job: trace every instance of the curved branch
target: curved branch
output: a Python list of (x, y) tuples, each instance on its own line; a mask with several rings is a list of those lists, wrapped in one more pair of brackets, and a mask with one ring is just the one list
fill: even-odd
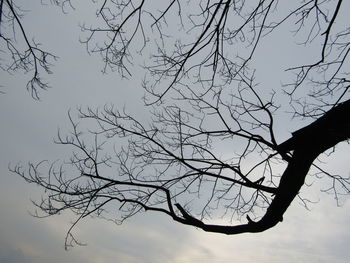
[(298, 194), (301, 188), (304, 184), (305, 179), (312, 164), (319, 154), (341, 142), (350, 138), (350, 120), (348, 117), (350, 114), (350, 99), (329, 111), (322, 117), (313, 123), (295, 132), (291, 141), (288, 140), (285, 145), (282, 144), (285, 149), (294, 150), (293, 154), (281, 178), (276, 195), (269, 206), (264, 216), (256, 222), (252, 221), (247, 215), (248, 224), (234, 226), (210, 225), (206, 224), (190, 215), (177, 203), (176, 206), (182, 214), (182, 219), (174, 218), (176, 221), (197, 227), (209, 232), (214, 232), (232, 235), (249, 232), (262, 232), (274, 226), (283, 220), (283, 215), (291, 203)]

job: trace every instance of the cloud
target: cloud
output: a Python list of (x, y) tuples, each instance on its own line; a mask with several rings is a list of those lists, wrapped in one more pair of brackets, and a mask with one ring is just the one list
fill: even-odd
[[(348, 262), (349, 254), (350, 230), (348, 222), (350, 215), (349, 203), (345, 203), (343, 208), (336, 208), (331, 196), (320, 195), (318, 188), (314, 192), (320, 202), (311, 206), (311, 212), (307, 211), (296, 202), (286, 214), (284, 221), (275, 228), (260, 234), (247, 234), (236, 236), (229, 236), (208, 233), (173, 222), (170, 218), (152, 213), (140, 214), (120, 226), (103, 220), (91, 219), (82, 222), (75, 230), (77, 237), (88, 244), (86, 247), (76, 247), (67, 252), (64, 249), (64, 238), (73, 218), (71, 214), (39, 220), (28, 215), (27, 211), (33, 209), (28, 198), (40, 196), (41, 191), (10, 175), (7, 170), (8, 161), (41, 159), (56, 156), (56, 147), (52, 142), (58, 126), (62, 127), (67, 121), (67, 109), (76, 105), (102, 105), (111, 101), (120, 107), (129, 100), (130, 110), (142, 119), (147, 111), (140, 107), (143, 101), (135, 99), (142, 90), (136, 82), (123, 82), (114, 74), (101, 76), (94, 64), (99, 58), (86, 56), (78, 41), (72, 41), (79, 29), (70, 28), (73, 23), (67, 15), (62, 21), (68, 37), (60, 38), (61, 43), (57, 43), (57, 38), (45, 38), (45, 44), (55, 50), (60, 45), (63, 49), (55, 68), (55, 76), (49, 79), (54, 89), (44, 93), (43, 101), (39, 103), (32, 100), (25, 91), (25, 78), (18, 75), (0, 79), (4, 82), (7, 95), (0, 95), (0, 120), (2, 136), (0, 143), (1, 159), (0, 173), (2, 180), (0, 186), (0, 263), (30, 263), (34, 262), (57, 263), (65, 262), (104, 263), (126, 262), (131, 263), (174, 263), (203, 262), (224, 263), (231, 262), (246, 263), (303, 262), (314, 263), (327, 262), (342, 263)], [(42, 24), (42, 14), (46, 15), (55, 25), (56, 29), (58, 25), (48, 11), (47, 6), (39, 16), (29, 14), (36, 24), (26, 23), (27, 28), (35, 28), (38, 39), (42, 39), (39, 33), (47, 32), (57, 35), (51, 26)], [(336, 167), (339, 172), (349, 171), (348, 163), (349, 157), (348, 145), (339, 146), (337, 157), (331, 155), (332, 161), (325, 159), (330, 167)], [(279, 129), (284, 130), (283, 135), (286, 139), (295, 128), (289, 130), (282, 125), (295, 125), (284, 121)], [(40, 8), (33, 7), (31, 2), (29, 9), (39, 12)], [(223, 156), (231, 157), (229, 152), (222, 152)], [(63, 155), (70, 153), (69, 149), (64, 149)], [(78, 52), (84, 56), (74, 56)]]
[(20, 248), (11, 246), (10, 244), (4, 243), (1, 239), (0, 244), (0, 262), (5, 263), (32, 263), (36, 262), (34, 261), (30, 258), (26, 256)]

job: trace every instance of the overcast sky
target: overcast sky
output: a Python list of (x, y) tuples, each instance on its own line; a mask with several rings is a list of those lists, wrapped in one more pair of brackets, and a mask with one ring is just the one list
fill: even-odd
[[(76, 236), (88, 246), (76, 247), (68, 251), (64, 251), (64, 237), (74, 217), (68, 213), (59, 216), (43, 219), (32, 218), (29, 213), (34, 209), (30, 201), (39, 197), (42, 190), (25, 182), (8, 171), (9, 163), (58, 159), (63, 157), (70, 152), (53, 143), (58, 128), (65, 130), (68, 124), (67, 111), (81, 105), (102, 106), (107, 103), (112, 103), (120, 107), (126, 106), (128, 110), (137, 116), (145, 114), (141, 98), (143, 90), (138, 86), (142, 77), (136, 70), (132, 80), (121, 80), (117, 74), (102, 74), (100, 57), (88, 56), (78, 41), (80, 33), (78, 23), (89, 17), (82, 17), (81, 10), (72, 11), (65, 15), (58, 9), (50, 6), (41, 6), (39, 1), (31, 1), (30, 12), (25, 18), (25, 27), (31, 30), (31, 35), (44, 44), (46, 48), (58, 55), (59, 59), (53, 69), (54, 73), (48, 80), (53, 88), (41, 94), (41, 101), (34, 101), (25, 90), (27, 76), (20, 74), (10, 75), (0, 71), (1, 89), (5, 94), (0, 95), (0, 171), (1, 176), (0, 193), (0, 263), (42, 263), (75, 262), (79, 263), (150, 262), (178, 263), (183, 262), (257, 262), (261, 263), (274, 262), (325, 262), (346, 263), (350, 255), (350, 227), (348, 223), (350, 216), (349, 202), (344, 201), (342, 207), (337, 207), (333, 197), (319, 192), (319, 186), (315, 182), (310, 195), (316, 203), (310, 206), (309, 212), (296, 200), (286, 214), (284, 221), (272, 229), (260, 234), (244, 234), (236, 236), (227, 236), (209, 233), (176, 223), (169, 218), (152, 213), (139, 214), (120, 226), (100, 219), (87, 219), (75, 229)], [(329, 160), (329, 167), (349, 176), (349, 148), (344, 145), (340, 145), (338, 154)], [(271, 68), (275, 75), (284, 74), (283, 69)], [(279, 51), (275, 49), (276, 57), (269, 57), (269, 62), (280, 57)], [(285, 134), (293, 131), (286, 127)], [(280, 81), (277, 77), (275, 82), (277, 86)]]

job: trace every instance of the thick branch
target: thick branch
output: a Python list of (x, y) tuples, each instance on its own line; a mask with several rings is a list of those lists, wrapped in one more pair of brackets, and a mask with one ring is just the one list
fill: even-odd
[(333, 146), (337, 143), (345, 140), (349, 138), (350, 130), (350, 122), (349, 118), (350, 110), (350, 100), (344, 102), (333, 108), (321, 117), (311, 124), (292, 133), (292, 138), (291, 138), (279, 145), (278, 149), (282, 152), (288, 152), (302, 147), (306, 145), (312, 144), (313, 148), (321, 148), (316, 150), (320, 153)]
[(283, 219), (283, 215), (300, 190), (304, 183), (305, 178), (313, 162), (319, 154), (341, 142), (350, 138), (350, 104), (350, 100), (336, 106), (313, 123), (293, 133), (293, 137), (280, 145), (280, 149), (284, 151), (294, 150), (293, 154), (286, 169), (281, 178), (278, 190), (265, 215), (259, 221), (255, 222), (248, 218), (248, 223), (243, 225), (233, 226), (207, 225), (188, 214), (181, 206), (177, 205), (177, 207), (183, 216), (181, 219), (173, 218), (182, 223), (195, 226), (209, 232), (215, 232), (227, 234), (236, 234), (248, 232), (262, 232), (274, 226)]

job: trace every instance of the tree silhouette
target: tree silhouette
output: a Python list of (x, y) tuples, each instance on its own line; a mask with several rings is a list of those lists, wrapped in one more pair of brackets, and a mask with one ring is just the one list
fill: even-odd
[[(17, 165), (11, 169), (29, 182), (42, 186), (46, 191), (46, 198), (36, 204), (47, 215), (57, 214), (64, 210), (71, 210), (78, 216), (73, 226), (86, 216), (106, 216), (118, 206), (118, 215), (112, 218), (121, 222), (141, 211), (156, 211), (167, 215), (175, 221), (211, 232), (234, 234), (263, 231), (272, 227), (282, 220), (285, 212), (299, 193), (312, 166), (313, 174), (331, 179), (327, 190), (336, 196), (349, 193), (349, 178), (328, 172), (316, 161), (319, 155), (350, 139), (349, 60), (350, 27), (344, 20), (343, 1), (294, 1), (288, 4), (273, 0), (245, 1), (228, 0), (224, 1), (165, 1), (155, 7), (152, 1), (105, 1), (98, 3), (96, 26), (83, 25), (83, 42), (90, 53), (99, 53), (103, 59), (105, 71), (117, 71), (124, 77), (132, 77), (133, 58), (138, 54), (152, 54), (143, 67), (146, 73), (142, 85), (145, 91), (145, 104), (152, 116), (150, 121), (141, 120), (114, 106), (78, 109), (78, 121), (69, 113), (73, 131), (67, 135), (58, 134), (57, 143), (72, 147), (73, 153), (69, 162), (29, 164), (29, 170)], [(285, 68), (295, 77), (276, 90), (257, 83), (255, 61), (265, 40), (274, 35), (283, 37), (290, 34), (305, 47), (317, 47), (318, 59)], [(284, 123), (278, 117), (287, 110), (281, 104), (286, 102), (292, 111), (289, 116), (298, 124), (302, 118), (308, 124), (292, 133), (290, 138), (281, 142), (275, 127)], [(212, 218), (223, 216), (229, 218), (233, 224), (213, 224)], [(81, 132), (80, 123), (92, 125), (88, 132)], [(67, 242), (76, 241), (71, 235), (71, 228), (67, 235)], [(223, 145), (231, 151), (227, 154), (221, 152)], [(54, 1), (59, 5), (66, 5), (70, 1)], [(14, 2), (2, 1), (9, 6)], [(291, 32), (285, 33), (286, 26)]]
[(5, 57), (0, 57), (0, 69), (11, 73), (21, 71), (31, 75), (27, 84), (27, 89), (31, 94), (34, 99), (39, 99), (39, 90), (45, 90), (49, 88), (49, 85), (42, 78), (42, 74), (52, 74), (51, 70), (52, 62), (58, 58), (51, 53), (42, 49), (41, 45), (29, 37), (25, 27), (22, 22), (22, 18), (26, 12), (16, 5), (15, 1), (9, 0), (0, 0), (0, 54)]

